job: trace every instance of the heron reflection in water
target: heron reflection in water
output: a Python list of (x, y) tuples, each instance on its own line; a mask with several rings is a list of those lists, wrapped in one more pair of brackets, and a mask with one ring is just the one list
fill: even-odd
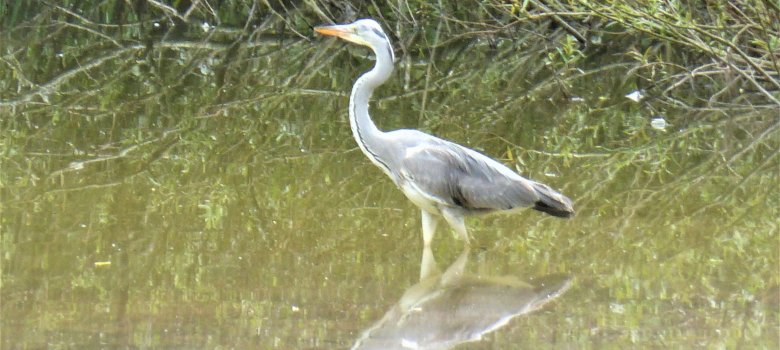
[(416, 130), (406, 129), (384, 132), (377, 128), (368, 114), (368, 103), (373, 90), (389, 78), (394, 68), (394, 52), (389, 39), (379, 24), (371, 19), (362, 19), (350, 24), (315, 27), (316, 32), (325, 35), (338, 37), (346, 41), (371, 48), (376, 56), (376, 64), (372, 69), (359, 77), (353, 86), (349, 103), (349, 119), (353, 135), (363, 153), (377, 166), (388, 175), (406, 196), (410, 200), (421, 209), (424, 246), (429, 246), (441, 217), (449, 224), (459, 237), (469, 244), (469, 237), (464, 221), (465, 216), (495, 212), (511, 211), (518, 208), (529, 207), (557, 217), (570, 217), (574, 212), (571, 200), (548, 186), (522, 177), (502, 164), (476, 151)]
[(465, 271), (469, 253), (468, 247), (463, 251), (456, 261), (442, 273), (437, 266), (429, 247), (423, 249), (420, 282), (407, 289), (399, 301), (378, 321), (364, 332), (354, 345), (352, 349), (447, 349), (465, 342), (478, 341), (486, 334), (502, 327), (515, 317), (531, 313), (565, 293), (571, 285), (571, 277), (563, 275), (550, 275), (537, 278), (532, 282), (525, 282), (514, 276), (493, 276), (489, 277), (469, 274)]

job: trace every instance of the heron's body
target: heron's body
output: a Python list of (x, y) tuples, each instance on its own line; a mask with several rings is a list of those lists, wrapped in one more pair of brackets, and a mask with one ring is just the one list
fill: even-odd
[(443, 218), (467, 243), (469, 238), (464, 222), (464, 216), (501, 211), (508, 211), (529, 206), (555, 216), (567, 217), (574, 213), (569, 199), (545, 185), (524, 178), (500, 163), (476, 151), (416, 130), (406, 129), (383, 132), (376, 127), (368, 113), (368, 104), (372, 91), (389, 78), (393, 70), (393, 52), (389, 40), (376, 21), (365, 19), (349, 24), (315, 28), (318, 33), (337, 36), (349, 41), (372, 48), (376, 56), (377, 62), (373, 69), (361, 76), (354, 84), (350, 98), (349, 110), (350, 124), (355, 138), (362, 151), (370, 160), (387, 174), (410, 200), (421, 209), (424, 242), (427, 247), (432, 240), (439, 218)]

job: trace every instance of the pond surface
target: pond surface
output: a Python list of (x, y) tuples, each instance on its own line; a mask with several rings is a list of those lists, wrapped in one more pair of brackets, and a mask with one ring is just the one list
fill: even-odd
[[(371, 112), (380, 129), (417, 128), (484, 152), (533, 179), (550, 184), (572, 198), (578, 215), (566, 221), (528, 210), (511, 215), (468, 219), (473, 246), (469, 250), (442, 226), (430, 250), (423, 250), (419, 212), (357, 148), (347, 122), (348, 93), (355, 78), (373, 64), (367, 52), (328, 38), (256, 38), (238, 47), (207, 40), (231, 34), (197, 27), (213, 37), (195, 40), (161, 38), (153, 43), (124, 41), (134, 28), (123, 28), (85, 43), (78, 35), (96, 35), (76, 26), (43, 27), (12, 29), (4, 35), (0, 114), (2, 167), (2, 348), (276, 348), (299, 349), (428, 347), (445, 348), (777, 348), (780, 322), (778, 290), (778, 151), (780, 147), (777, 110), (713, 113), (669, 107), (661, 109), (624, 97), (640, 89), (627, 75), (631, 67), (609, 55), (597, 56), (567, 71), (550, 68), (547, 47), (530, 47), (521, 40), (488, 41), (461, 39), (437, 52), (400, 52), (395, 75), (376, 93)], [(27, 48), (31, 36), (41, 40)]]

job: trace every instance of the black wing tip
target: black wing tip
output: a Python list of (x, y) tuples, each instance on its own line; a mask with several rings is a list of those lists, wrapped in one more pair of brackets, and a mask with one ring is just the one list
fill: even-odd
[(537, 201), (532, 209), (543, 212), (556, 217), (565, 218), (569, 218), (574, 215), (574, 211), (570, 209), (563, 209), (556, 207), (551, 206), (541, 201)]

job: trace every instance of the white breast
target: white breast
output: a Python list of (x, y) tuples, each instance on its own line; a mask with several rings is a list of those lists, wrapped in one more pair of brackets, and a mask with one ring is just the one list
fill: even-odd
[(421, 209), (433, 214), (440, 215), (440, 212), (438, 208), (442, 203), (429, 195), (425, 193), (418, 187), (413, 183), (408, 181), (404, 181), (400, 188), (407, 198), (411, 201), (417, 206)]

